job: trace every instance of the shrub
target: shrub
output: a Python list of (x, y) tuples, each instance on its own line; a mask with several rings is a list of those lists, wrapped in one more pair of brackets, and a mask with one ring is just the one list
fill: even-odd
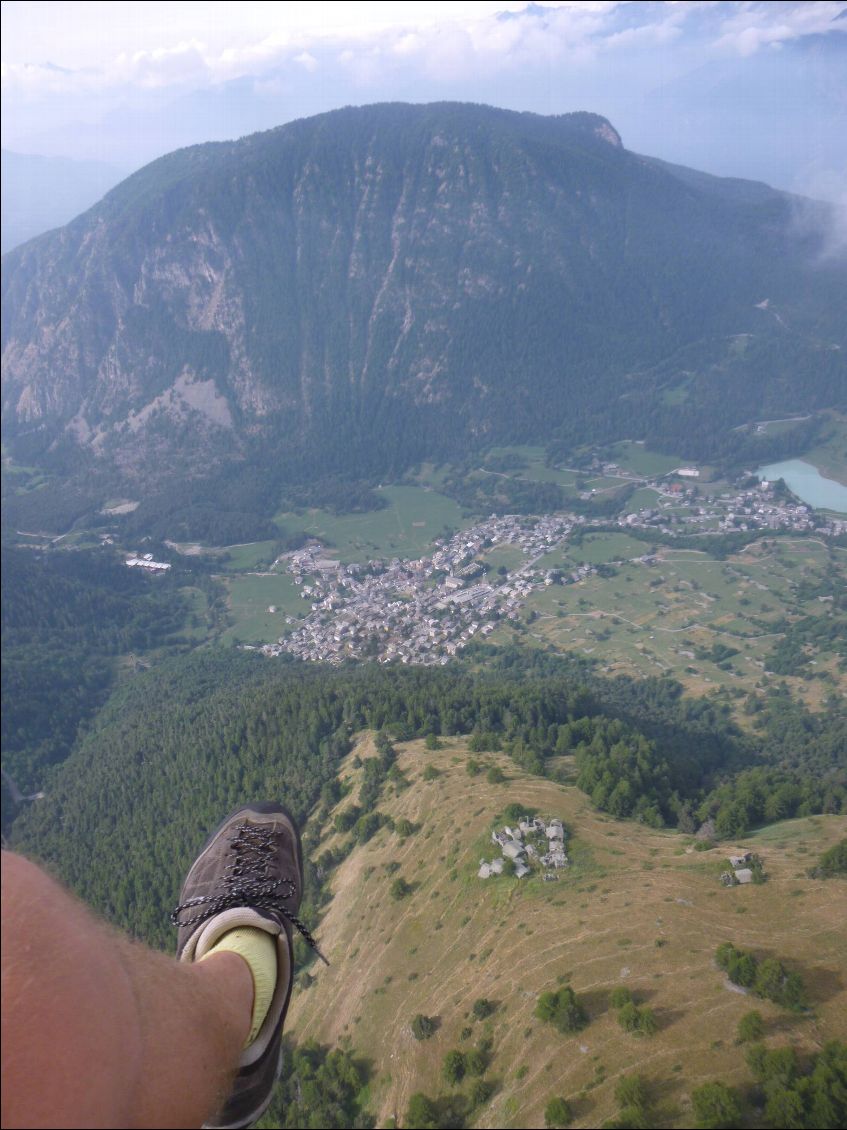
[(562, 1127), (567, 1127), (572, 1120), (573, 1115), (570, 1106), (564, 1098), (560, 1097), (554, 1097), (547, 1103), (544, 1114), (546, 1126), (551, 1128)]
[(422, 780), (427, 781), (431, 781), (440, 776), (439, 772), (434, 766), (428, 765), (424, 768), (422, 775)]
[(505, 783), (506, 779), (505, 775), (501, 769), (496, 766), (492, 766), (488, 771), (486, 775), (486, 779), (489, 784), (500, 784)]

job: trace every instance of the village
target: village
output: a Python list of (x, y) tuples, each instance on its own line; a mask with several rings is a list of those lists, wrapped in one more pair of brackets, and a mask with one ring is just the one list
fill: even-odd
[[(320, 543), (313, 543), (285, 557), (286, 566), (312, 610), (291, 634), (261, 649), (270, 656), (288, 652), (303, 658), (337, 663), (347, 658), (373, 657), (382, 662), (446, 663), (475, 636), (487, 637), (502, 617), (517, 620), (525, 598), (540, 581), (533, 567), (538, 559), (562, 545), (577, 519), (559, 514), (535, 519), (512, 515), (492, 517), (437, 544), (432, 556), (413, 560), (369, 561), (366, 565), (344, 564), (328, 557)], [(496, 578), (496, 584), (480, 578), (487, 572), (478, 555), (495, 545), (512, 545), (520, 549), (527, 560), (511, 572)], [(540, 583), (553, 583), (547, 570)], [(586, 566), (577, 571), (586, 576), (591, 567)]]
[[(670, 482), (665, 477), (645, 484), (657, 492), (656, 504), (603, 522), (569, 512), (533, 517), (512, 514), (492, 516), (447, 538), (435, 539), (431, 556), (345, 564), (329, 555), (327, 548), (315, 540), (275, 561), (274, 568), (289, 571), (308, 606), (304, 617), (285, 617), (291, 632), (260, 648), (268, 656), (290, 653), (302, 659), (337, 664), (349, 659), (371, 658), (383, 663), (445, 664), (475, 638), (486, 639), (503, 620), (516, 622), (530, 592), (555, 584), (576, 585), (603, 567), (591, 563), (554, 567), (539, 561), (564, 547), (573, 533), (612, 528), (650, 531), (669, 537), (697, 534), (706, 537), (737, 531), (772, 530), (832, 536), (847, 532), (847, 521), (822, 515), (790, 497), (784, 499), (770, 482), (711, 496), (687, 484), (697, 476), (697, 468), (680, 468)], [(491, 570), (483, 558), (497, 547), (514, 547), (524, 558), (514, 567)], [(656, 564), (656, 555), (649, 551), (626, 560), (646, 567)], [(611, 474), (616, 466), (608, 463), (602, 470)]]

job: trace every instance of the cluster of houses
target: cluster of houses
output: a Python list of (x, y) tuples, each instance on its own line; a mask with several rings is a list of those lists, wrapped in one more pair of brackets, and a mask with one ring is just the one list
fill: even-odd
[(562, 821), (556, 818), (546, 821), (539, 817), (524, 816), (520, 819), (516, 826), (507, 826), (492, 832), (491, 839), (502, 854), (489, 861), (482, 859), (477, 874), (480, 879), (486, 879), (503, 873), (507, 860), (511, 862), (514, 876), (522, 878), (531, 873), (533, 862), (544, 869), (544, 880), (557, 879), (556, 872), (569, 864), (564, 845), (565, 833)]
[(751, 883), (754, 879), (754, 871), (752, 865), (758, 862), (750, 851), (729, 856), (730, 870), (725, 870), (721, 875), (720, 880), (723, 885), (729, 887)]
[(125, 561), (127, 567), (135, 567), (144, 569), (153, 572), (163, 572), (168, 570), (172, 567), (170, 563), (158, 562), (153, 559), (153, 554), (147, 553), (142, 556), (136, 555), (129, 556)]
[[(699, 495), (679, 482), (657, 480), (646, 483), (662, 496), (655, 507), (646, 507), (620, 517), (616, 523), (623, 528), (653, 528), (664, 534), (687, 533), (693, 527), (712, 533), (760, 530), (789, 530), (801, 533), (813, 530), (825, 536), (834, 536), (847, 532), (847, 520), (817, 514), (806, 504), (777, 496), (772, 482), (763, 481), (753, 488), (736, 489), (723, 494), (705, 495), (701, 487)], [(694, 468), (680, 468), (674, 474), (691, 478)]]

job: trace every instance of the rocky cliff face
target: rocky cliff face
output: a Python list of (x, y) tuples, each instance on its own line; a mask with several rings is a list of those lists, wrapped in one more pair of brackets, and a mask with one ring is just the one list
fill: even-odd
[(319, 445), (422, 454), (449, 453), (482, 439), (544, 439), (573, 411), (597, 414), (627, 391), (626, 376), (655, 364), (681, 347), (714, 334), (774, 332), (754, 306), (765, 299), (790, 312), (793, 327), (827, 326), (827, 301), (813, 235), (798, 236), (790, 199), (763, 186), (753, 194), (628, 153), (610, 123), (591, 113), (546, 117), (444, 103), (431, 106), (388, 105), (339, 111), (237, 141), (182, 150), (143, 168), (70, 226), (20, 247), (4, 259), (3, 398), (7, 435), (34, 451), (70, 447), (132, 479), (155, 479), (261, 453), (296, 464)]

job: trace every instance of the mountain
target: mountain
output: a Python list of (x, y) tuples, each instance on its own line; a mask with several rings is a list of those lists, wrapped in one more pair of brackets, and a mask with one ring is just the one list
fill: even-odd
[(827, 250), (831, 208), (746, 182), (711, 177), (627, 152), (610, 122), (589, 112), (548, 117), (445, 102), (426, 106), (390, 104), (340, 110), (242, 139), (182, 149), (138, 171), (72, 224), (13, 251), (3, 260), (3, 436), (20, 459), (50, 466), (95, 495), (176, 490), (213, 500), (221, 475), (263, 485), (251, 507), (271, 513), (281, 483), (328, 474), (365, 477), (396, 472), (425, 456), (451, 458), (493, 442), (591, 439), (653, 434), (673, 444), (681, 433), (714, 436), (753, 418), (843, 404), (845, 393), (843, 309), (847, 303), (847, 269)]

